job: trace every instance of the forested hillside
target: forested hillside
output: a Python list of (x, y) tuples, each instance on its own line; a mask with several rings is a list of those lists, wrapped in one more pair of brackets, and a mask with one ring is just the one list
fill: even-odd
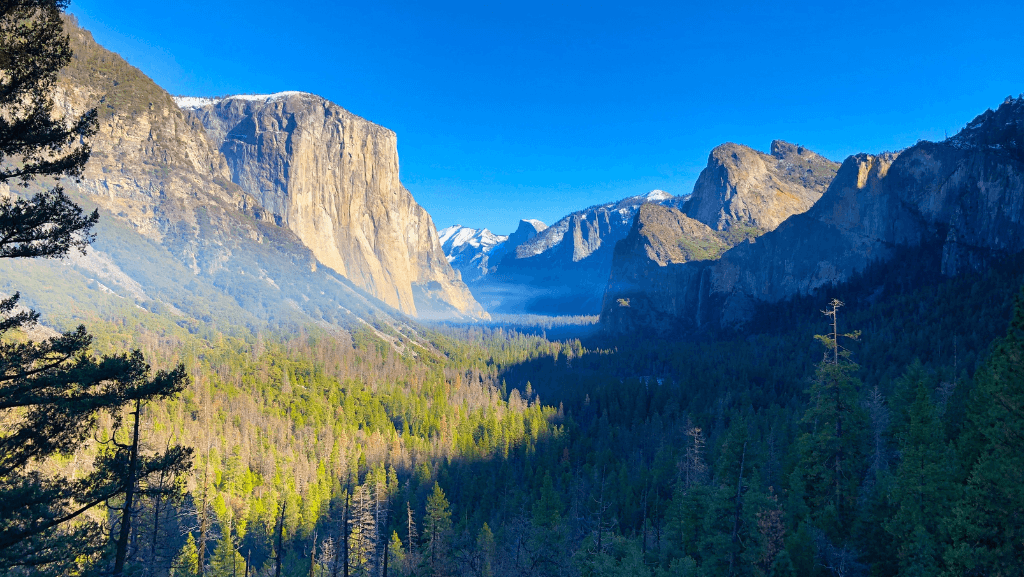
[[(101, 110), (58, 106), (59, 71), (72, 61), (72, 41), (65, 36), (65, 1), (12, 0), (0, 15), (0, 574), (169, 577), (530, 576), (1013, 576), (1024, 568), (1024, 256), (1009, 244), (952, 270), (947, 235), (885, 246), (885, 252), (810, 290), (744, 304), (744, 323), (654, 336), (654, 330), (597, 331), (594, 317), (539, 318), (526, 315), (432, 323), (410, 320), (336, 275), (323, 273), (285, 232), (262, 220), (237, 186), (211, 179), (127, 190), (147, 201), (120, 207), (148, 215), (151, 239), (110, 207), (92, 212), (76, 204), (93, 197), (114, 201), (118, 195), (65, 194), (60, 182), (134, 180), (138, 162), (125, 160), (116, 176), (104, 165), (89, 165), (91, 137), (113, 129), (111, 113), (127, 90), (139, 108), (118, 121), (137, 137), (98, 149), (98, 157), (126, 152), (125, 141), (146, 158), (171, 134), (202, 135), (161, 90), (147, 96), (114, 79)], [(1018, 137), (1023, 99), (1011, 100), (964, 131), (997, 160)], [(211, 252), (203, 270), (194, 248), (217, 238), (232, 240)], [(1008, 175), (995, 188), (1017, 203), (1024, 189)], [(170, 164), (144, 174), (154, 182), (183, 177)], [(167, 191), (189, 201), (188, 218), (178, 219)], [(216, 202), (199, 194), (211, 182), (230, 195)], [(998, 216), (1016, 219), (1021, 205), (1007, 202)], [(134, 132), (150, 117), (167, 131)], [(1006, 230), (994, 225), (985, 232), (1000, 243)], [(941, 146), (950, 153), (968, 141), (951, 139)], [(173, 241), (176, 228), (197, 245)], [(139, 87), (156, 87), (138, 73)], [(213, 205), (224, 219), (208, 218)]]
[[(687, 343), (552, 342), (499, 329), (439, 327), (428, 333), (429, 346), (394, 346), (379, 337), (393, 331), (385, 323), (348, 333), (309, 332), (297, 335), (195, 336), (174, 324), (116, 322), (120, 313), (91, 321), (102, 350), (139, 346), (158, 368), (183, 361), (194, 380), (184, 395), (146, 408), (144, 440), (154, 449), (182, 441), (196, 448), (196, 460), (177, 497), (144, 498), (136, 513), (131, 560), (144, 575), (219, 575), (275, 575), (280, 557), (282, 575), (342, 575), (347, 555), (350, 574), (382, 574), (386, 555), (389, 575), (572, 575), (780, 575), (1011, 574), (1019, 559), (1020, 465), (1014, 449), (1022, 425), (1020, 367), (1024, 309), (1011, 306), (1024, 279), (1013, 262), (986, 273), (931, 283), (873, 303), (851, 303), (837, 311), (839, 333), (862, 332), (856, 341), (839, 338), (850, 357), (835, 356), (812, 336), (831, 332), (819, 301), (774, 312), (787, 326), (770, 332)], [(995, 498), (1009, 507), (991, 510)]]

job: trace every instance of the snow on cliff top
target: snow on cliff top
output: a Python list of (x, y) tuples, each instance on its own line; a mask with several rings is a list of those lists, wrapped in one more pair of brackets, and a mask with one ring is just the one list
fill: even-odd
[(187, 96), (180, 96), (172, 97), (179, 108), (188, 109), (193, 109), (215, 104), (225, 100), (230, 100), (235, 99), (240, 100), (269, 102), (295, 95), (308, 94), (300, 91), (283, 91), (278, 93), (268, 94), (244, 94), (227, 96), (222, 98), (210, 98)]

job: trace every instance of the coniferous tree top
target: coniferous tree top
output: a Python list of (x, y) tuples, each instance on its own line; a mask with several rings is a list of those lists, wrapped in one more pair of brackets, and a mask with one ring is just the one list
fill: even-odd
[(68, 64), (72, 55), (68, 36), (64, 33), (61, 12), (67, 0), (1, 0), (0, 5), (0, 111), (0, 183), (16, 178), (26, 183), (36, 176), (79, 177), (91, 151), (83, 139), (95, 133), (96, 111), (92, 110), (70, 121), (54, 118), (53, 91), (59, 70)]
[[(71, 60), (70, 40), (63, 30), (61, 11), (66, 5), (65, 0), (3, 0), (0, 4), (0, 183), (16, 182), (26, 187), (38, 177), (80, 177), (89, 156), (91, 148), (84, 141), (96, 131), (96, 111), (91, 110), (76, 118), (56, 117), (53, 94), (58, 72)], [(27, 199), (6, 197), (0, 201), (0, 257), (62, 257), (72, 248), (83, 250), (92, 239), (91, 229), (98, 219), (98, 212), (84, 216), (82, 209), (68, 199), (60, 185)]]
[[(138, 412), (143, 401), (164, 398), (182, 391), (188, 381), (183, 366), (150, 377), (150, 368), (139, 351), (96, 358), (88, 351), (93, 339), (83, 327), (40, 342), (11, 342), (3, 338), (38, 321), (38, 313), (18, 309), (19, 294), (0, 300), (0, 574), (15, 568), (22, 574), (75, 574), (92, 562), (104, 545), (104, 529), (96, 522), (84, 519), (81, 514), (100, 503), (114, 499), (154, 473), (181, 474), (191, 463), (191, 450), (177, 446), (155, 455), (138, 455), (138, 435), (131, 445), (115, 443), (100, 452), (85, 475), (44, 474), (38, 465), (55, 456), (80, 452), (95, 427), (99, 412), (111, 414), (115, 430), (121, 425), (122, 408), (133, 405)], [(71, 51), (61, 18), (65, 0), (0, 0), (0, 184), (19, 183), (26, 187), (42, 178), (79, 177), (90, 154), (85, 140), (95, 132), (95, 110), (69, 120), (54, 114), (53, 92), (58, 71), (70, 61)], [(86, 214), (56, 185), (27, 199), (10, 195), (0, 199), (0, 258), (65, 256), (72, 249), (86, 250), (99, 213)]]

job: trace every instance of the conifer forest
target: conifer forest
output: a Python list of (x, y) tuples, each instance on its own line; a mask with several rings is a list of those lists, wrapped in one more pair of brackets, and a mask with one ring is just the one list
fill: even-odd
[(0, 274), (5, 278), (0, 301), (0, 574), (163, 577), (720, 576), (1020, 576), (1024, 567), (1024, 255), (1000, 254), (990, 265), (954, 275), (940, 274), (932, 246), (902, 247), (842, 282), (775, 303), (759, 303), (750, 323), (690, 334), (610, 333), (582, 316), (561, 321), (424, 320), (369, 308), (351, 323), (301, 322), (287, 316), (256, 323), (198, 292), (181, 300), (207, 316), (191, 315), (185, 304), (137, 303), (84, 283), (67, 263), (103, 240), (105, 213), (70, 190), (83, 177), (108, 101), (79, 113), (58, 104), (59, 72), (73, 61), (65, 3), (52, 0), (3, 0), (0, 9), (0, 185)]

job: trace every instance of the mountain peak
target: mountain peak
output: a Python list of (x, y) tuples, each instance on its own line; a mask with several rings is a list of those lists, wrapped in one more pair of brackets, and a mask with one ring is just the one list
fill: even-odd
[(513, 235), (526, 234), (530, 234), (532, 236), (548, 228), (546, 224), (539, 220), (535, 219), (521, 219), (516, 231)]
[(717, 230), (727, 230), (735, 225), (752, 226), (764, 230), (772, 230), (790, 215), (806, 211), (823, 193), (835, 175), (839, 165), (801, 146), (778, 140), (771, 142), (771, 154), (765, 154), (742, 144), (725, 143), (713, 149), (708, 157), (708, 165), (698, 178), (685, 211), (687, 215)]
[(1015, 98), (1008, 96), (996, 110), (989, 109), (976, 117), (954, 136), (946, 139), (944, 143), (962, 150), (987, 148), (993, 150), (1005, 150), (1024, 158), (1024, 94)]
[(641, 196), (645, 201), (650, 202), (656, 202), (671, 199), (672, 195), (663, 190), (655, 189), (646, 194)]

